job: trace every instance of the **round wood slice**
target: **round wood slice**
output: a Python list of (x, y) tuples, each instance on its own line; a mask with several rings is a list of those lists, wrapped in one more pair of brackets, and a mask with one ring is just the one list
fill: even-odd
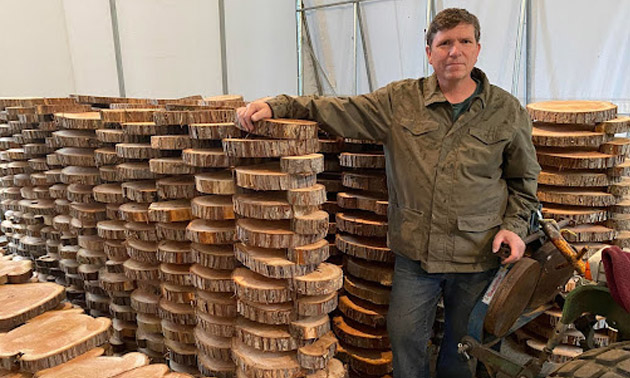
[(358, 212), (352, 213), (341, 212), (336, 214), (336, 226), (338, 230), (352, 234), (361, 236), (374, 237), (387, 237), (387, 218), (382, 216), (368, 213), (360, 213)]
[(313, 340), (322, 337), (331, 330), (330, 326), (331, 322), (328, 315), (322, 315), (320, 316), (315, 316), (292, 321), (289, 326), (291, 334), (295, 337), (302, 340)]
[(236, 373), (236, 367), (232, 361), (225, 361), (217, 359), (214, 359), (204, 354), (200, 353), (198, 356), (198, 367), (200, 372), (205, 376), (214, 377), (218, 377), (227, 378), (234, 377)]
[(100, 129), (95, 131), (97, 141), (104, 143), (108, 143), (112, 144), (121, 143), (125, 142), (125, 135), (123, 130), (119, 129)]
[(233, 339), (232, 346), (232, 357), (236, 365), (249, 376), (276, 378), (297, 377), (301, 374), (301, 369), (294, 352), (262, 352), (246, 345), (237, 339)]
[(205, 244), (191, 243), (191, 251), (193, 258), (193, 262), (212, 269), (221, 269), (232, 270), (238, 265), (234, 255), (233, 247), (231, 244), (219, 245), (209, 245)]
[(174, 378), (176, 377), (171, 377), (170, 370), (168, 366), (164, 364), (151, 364), (146, 366), (136, 368), (120, 374), (115, 377), (118, 378)]
[(130, 305), (135, 311), (140, 313), (158, 315), (158, 310), (159, 296), (151, 292), (144, 289), (135, 289), (131, 294), (131, 300)]
[(179, 285), (172, 283), (166, 282), (162, 282), (160, 286), (162, 297), (168, 301), (179, 304), (191, 305), (194, 303), (195, 293), (195, 288), (191, 286), (185, 286)]
[(577, 224), (599, 223), (605, 221), (608, 217), (606, 209), (599, 208), (566, 206), (560, 205), (544, 204), (542, 211), (544, 218), (551, 218), (559, 221), (563, 219), (569, 219), (573, 221)]
[(621, 248), (629, 248), (630, 246), (630, 231), (619, 231), (617, 236), (616, 237), (612, 242), (613, 245), (617, 245)]
[(165, 338), (186, 344), (195, 344), (195, 334), (194, 336), (195, 327), (188, 325), (182, 325), (171, 322), (166, 320), (162, 320), (161, 325), (162, 329), (162, 333)]
[(378, 305), (385, 305), (389, 303), (389, 297), (392, 289), (371, 282), (346, 275), (344, 278), (344, 289), (349, 293), (354, 296)]
[(230, 351), (231, 347), (231, 339), (217, 336), (209, 334), (199, 327), (196, 327), (194, 333), (195, 343), (200, 354), (208, 356), (212, 358), (227, 361), (231, 361), (231, 355)]
[(194, 310), (194, 307), (188, 304), (177, 303), (169, 301), (162, 297), (159, 304), (159, 315), (161, 319), (165, 319), (169, 321), (173, 322), (177, 324), (188, 325), (196, 325), (196, 318)]
[[(175, 367), (174, 363), (184, 365), (180, 367), (178, 366), (179, 369), (190, 371), (191, 369), (187, 367), (196, 367), (197, 363), (197, 350), (195, 345), (179, 343), (173, 340), (165, 338), (164, 343), (168, 353), (169, 363), (172, 367)], [(195, 372), (198, 369), (194, 368)]]
[(597, 151), (584, 151), (561, 149), (538, 149), (536, 153), (539, 163), (544, 166), (548, 166), (563, 169), (600, 169), (611, 168), (618, 165), (624, 161), (624, 157), (602, 153)]
[(124, 197), (132, 201), (144, 203), (148, 203), (153, 202), (157, 200), (157, 191), (155, 181), (149, 180), (145, 181), (140, 181), (126, 182), (121, 184), (121, 189), (122, 187)]
[(86, 112), (82, 113), (55, 113), (55, 120), (61, 128), (70, 129), (74, 129), (95, 130), (101, 128), (102, 124), (99, 112)]
[(166, 125), (157, 125), (151, 121), (144, 122), (127, 122), (121, 123), (121, 127), (126, 135), (139, 135), (146, 136), (159, 135), (163, 135), (168, 133), (170, 128)]
[(68, 147), (93, 148), (97, 148), (101, 146), (101, 142), (96, 138), (94, 131), (82, 130), (60, 130), (52, 133), (52, 137), (59, 146)]
[(344, 187), (355, 189), (383, 193), (387, 193), (387, 182), (385, 173), (370, 173), (348, 172), (347, 171), (342, 173), (342, 183)]
[(157, 258), (160, 262), (172, 264), (190, 264), (194, 263), (189, 242), (181, 242), (168, 240), (159, 241), (157, 248)]
[(165, 239), (167, 240), (180, 241), (184, 242), (189, 241), (186, 234), (186, 229), (189, 222), (176, 222), (174, 223), (157, 223), (156, 226), (157, 235), (159, 240)]
[(235, 125), (232, 121), (225, 123), (193, 123), (188, 125), (189, 134), (191, 138), (195, 139), (210, 140), (219, 140), (230, 137), (240, 137), (242, 133)]
[(339, 162), (340, 166), (349, 168), (368, 169), (385, 169), (385, 159), (384, 154), (380, 153), (356, 153), (344, 152), (339, 155)]
[(193, 147), (192, 139), (187, 135), (152, 135), (151, 138), (151, 147), (156, 150), (181, 150)]
[(102, 180), (101, 179), (99, 169), (92, 167), (87, 167), (69, 166), (71, 167), (66, 167), (61, 170), (61, 181), (66, 184), (96, 185), (100, 184)]
[(374, 262), (369, 262), (365, 260), (348, 257), (344, 262), (344, 266), (348, 273), (349, 273), (355, 277), (378, 283), (384, 286), (392, 287), (393, 277), (393, 266), (390, 264), (385, 264)]
[[(256, 122), (255, 121), (254, 130), (250, 133), (273, 138), (286, 139), (308, 139), (317, 138), (318, 128), (316, 122), (306, 120), (290, 119), (267, 119)], [(237, 122), (236, 126), (243, 130), (247, 130)]]
[(98, 222), (97, 229), (99, 237), (106, 239), (118, 239), (120, 240), (125, 239), (125, 233), (124, 222), (115, 220), (110, 220), (106, 221), (102, 221)]
[(150, 241), (144, 241), (133, 239), (128, 239), (124, 242), (125, 244), (127, 253), (129, 257), (140, 262), (143, 262), (156, 265), (159, 262), (157, 258), (157, 243)]
[(88, 376), (96, 378), (105, 378), (112, 377), (139, 367), (148, 365), (150, 361), (148, 357), (142, 353), (132, 352), (119, 357), (109, 356), (101, 356), (106, 351), (102, 348), (95, 348), (67, 362), (57, 366), (37, 372), (37, 377), (42, 378), (63, 378), (71, 376)]
[(361, 348), (372, 349), (386, 349), (390, 347), (390, 341), (385, 328), (373, 328), (350, 321), (346, 321), (342, 316), (337, 316), (333, 318), (333, 329), (338, 338), (345, 344)]
[(285, 139), (252, 139), (230, 138), (226, 138), (222, 140), (223, 149), (227, 156), (241, 158), (266, 158), (288, 156), (295, 156), (312, 154), (319, 151), (319, 143), (318, 139), (291, 140)]
[(297, 298), (294, 302), (294, 308), (298, 315), (304, 317), (310, 317), (324, 315), (330, 313), (336, 309), (338, 305), (338, 296), (336, 292), (330, 294), (314, 296), (302, 296)]
[(122, 219), (129, 222), (149, 222), (149, 204), (145, 203), (124, 203), (118, 207), (118, 211), (121, 218)]
[(68, 147), (64, 148), (58, 149), (55, 153), (58, 157), (60, 164), (66, 166), (73, 166), (71, 165), (79, 166), (92, 167), (96, 165), (95, 156), (94, 150), (83, 148)]
[(618, 231), (623, 230), (630, 230), (630, 214), (623, 214), (613, 213), (609, 215), (608, 219), (605, 223), (606, 226)]
[(309, 207), (323, 205), (326, 201), (326, 188), (320, 184), (316, 184), (308, 187), (301, 188), (291, 189), (287, 191), (287, 200), (290, 204), (294, 206)]
[(329, 243), (327, 240), (323, 239), (310, 244), (288, 248), (286, 254), (288, 259), (293, 262), (300, 265), (318, 265), (330, 257)]
[(229, 317), (233, 318), (237, 316), (236, 307), (236, 300), (232, 293), (217, 293), (199, 290), (196, 294), (196, 305), (197, 313), (202, 312), (200, 313), (218, 317)]
[(233, 206), (234, 212), (242, 217), (260, 219), (269, 219), (273, 220), (286, 219), (290, 219), (294, 216), (293, 207), (286, 201), (286, 194), (279, 192), (262, 192), (264, 193), (240, 194), (233, 195)]
[(314, 153), (312, 154), (297, 156), (282, 156), (280, 159), (280, 165), (282, 172), (293, 174), (317, 174), (324, 171), (324, 156), (319, 153)]
[(127, 159), (148, 159), (161, 157), (163, 155), (161, 151), (152, 148), (151, 143), (120, 143), (115, 145), (116, 153), (119, 157)]
[(175, 125), (187, 125), (193, 123), (231, 122), (233, 122), (235, 117), (235, 109), (205, 109), (203, 110), (195, 110), (191, 111), (187, 110), (177, 111), (166, 111), (156, 112), (154, 115), (154, 121), (156, 124)]
[(97, 202), (108, 203), (123, 203), (124, 199), (122, 191), (120, 184), (104, 184), (93, 187), (93, 194), (94, 198)]
[(630, 175), (630, 159), (628, 159), (622, 163), (618, 164), (612, 168), (608, 169), (606, 173), (614, 178), (617, 178)]
[(101, 181), (108, 182), (121, 182), (122, 180), (118, 175), (117, 171), (116, 166), (101, 166), (97, 169), (99, 170), (99, 174)]
[(339, 309), (346, 317), (362, 324), (364, 324), (373, 328), (382, 327), (386, 327), (387, 306), (377, 305), (350, 295), (344, 295), (339, 297)]
[(361, 373), (360, 376), (384, 376), (392, 372), (393, 368), (393, 356), (391, 350), (379, 350), (359, 348), (354, 347), (344, 344), (340, 344), (337, 348), (337, 357), (348, 362), (349, 366), (355, 371)]
[(569, 243), (588, 242), (606, 242), (615, 239), (617, 231), (601, 225), (578, 225), (578, 226), (566, 228), (571, 232), (562, 234)]
[(490, 302), (484, 321), (484, 329), (491, 334), (500, 337), (504, 336), (510, 329), (514, 323), (526, 308), (533, 293), (540, 276), (541, 266), (536, 260), (525, 257), (514, 264), (496, 290)]
[(166, 282), (171, 283), (182, 286), (192, 286), (192, 276), (190, 270), (190, 265), (170, 264), (162, 263), (159, 270), (160, 274), (160, 282)]
[(94, 158), (95, 162), (98, 167), (106, 165), (115, 165), (124, 162), (124, 159), (118, 156), (115, 147), (105, 147), (94, 150)]
[(316, 181), (315, 175), (292, 175), (282, 172), (278, 164), (274, 163), (267, 163), (254, 166), (244, 167), (238, 167), (235, 169), (236, 177), (236, 185), (244, 188), (258, 190), (284, 190), (295, 189), (313, 186)]
[(624, 138), (618, 137), (620, 138), (615, 138), (603, 144), (599, 147), (599, 151), (606, 154), (628, 156), (630, 149), (630, 138)]
[(252, 219), (239, 219), (236, 223), (236, 232), (237, 238), (246, 244), (263, 248), (291, 248), (296, 246), (310, 244), (325, 237), (326, 231), (319, 234), (306, 235), (298, 234), (292, 231), (289, 222), (281, 220), (275, 221), (267, 221)]
[(234, 219), (234, 213), (232, 200), (232, 196), (226, 196), (215, 195), (211, 196), (205, 196), (193, 198), (191, 202), (191, 208), (193, 216), (203, 219), (212, 220), (219, 220)]
[(292, 287), (298, 294), (310, 296), (314, 296), (325, 295), (337, 292), (343, 285), (343, 274), (341, 268), (336, 265), (328, 263), (321, 263), (314, 271), (302, 276), (292, 278)]
[(610, 184), (608, 188), (608, 192), (618, 197), (624, 197), (630, 195), (630, 177), (622, 177), (620, 181), (615, 183)]
[(619, 202), (618, 202), (613, 206), (610, 209), (611, 215), (620, 214), (630, 214), (630, 197), (622, 197)]
[(608, 139), (605, 133), (586, 130), (577, 126), (553, 124), (538, 123), (533, 127), (532, 134), (532, 138), (534, 145), (544, 147), (586, 147), (597, 148)]
[(226, 317), (212, 316), (202, 312), (198, 313), (198, 326), (205, 330), (206, 332), (216, 336), (225, 337), (232, 337), (234, 334), (234, 325), (237, 317)]
[(609, 193), (597, 191), (590, 191), (586, 189), (578, 188), (559, 188), (540, 186), (538, 188), (537, 195), (540, 201), (545, 202), (563, 205), (597, 207), (606, 207), (614, 205), (617, 201), (616, 197)]
[(356, 257), (367, 260), (394, 263), (394, 255), (391, 250), (387, 247), (385, 239), (379, 238), (372, 238), (360, 237), (344, 234), (336, 234), (335, 244), (340, 251), (350, 256)]
[(191, 207), (190, 206), (190, 201), (186, 200), (172, 200), (170, 201), (154, 202), (149, 205), (149, 220), (153, 222), (161, 222), (165, 223), (174, 222), (187, 221), (192, 219)]
[(16, 284), (25, 283), (29, 281), (32, 276), (33, 272), (33, 266), (32, 261), (28, 260), (5, 260), (0, 262), (0, 283), (7, 283)]
[(137, 109), (104, 109), (100, 110), (102, 122), (107, 123), (114, 123), (137, 122), (151, 122), (153, 119), (153, 114), (158, 110), (154, 109), (144, 109), (141, 108)]
[(307, 214), (296, 214), (291, 221), (291, 230), (299, 234), (312, 235), (317, 235), (328, 234), (329, 222), (329, 216), (328, 212), (321, 210), (317, 210)]
[(526, 107), (532, 119), (538, 121), (563, 124), (593, 124), (599, 122), (606, 121), (615, 118), (617, 113), (617, 106), (609, 102), (595, 101), (548, 101), (529, 104)]
[(191, 199), (200, 194), (195, 189), (195, 182), (193, 176), (175, 176), (157, 180), (156, 183), (158, 198), (163, 199)]
[(237, 260), (251, 270), (266, 277), (280, 279), (302, 276), (315, 270), (317, 265), (299, 265), (287, 259), (285, 250), (279, 249), (271, 249), (248, 246), (241, 243), (234, 244), (234, 254)]
[(228, 157), (224, 152), (222, 148), (189, 148), (182, 151), (182, 160), (187, 164), (191, 166), (198, 167), (226, 168), (230, 167), (230, 162)]
[(232, 172), (228, 170), (223, 170), (225, 171), (210, 172), (195, 175), (195, 180), (196, 188), (200, 193), (223, 195), (231, 195), (235, 193), (235, 183), (232, 176)]
[(261, 351), (270, 352), (285, 352), (295, 350), (299, 347), (299, 342), (291, 335), (287, 326), (277, 325), (269, 325), (257, 323), (243, 318), (238, 318), (235, 324), (235, 337), (244, 344)]
[(554, 171), (546, 169), (541, 171), (538, 178), (538, 183), (542, 185), (574, 187), (603, 187), (611, 184), (611, 180), (606, 174), (589, 171), (582, 171), (578, 170), (574, 171)]
[(132, 280), (159, 280), (159, 265), (142, 262), (133, 259), (129, 259), (123, 263), (125, 276)]
[(233, 271), (232, 276), (235, 287), (235, 291), (239, 299), (250, 302), (272, 304), (284, 303), (291, 300), (291, 293), (287, 282), (283, 280), (268, 278), (244, 268), (238, 268)]
[(80, 310), (67, 310), (63, 311), (49, 311), (32, 319), (24, 325), (4, 334), (0, 334), (0, 360), (3, 368), (10, 369), (16, 366), (23, 371), (34, 372), (51, 367), (67, 361), (107, 341), (111, 321), (106, 318), (94, 318), (80, 313)]
[(158, 174), (176, 175), (185, 174), (194, 174), (199, 170), (195, 167), (189, 166), (183, 161), (181, 157), (163, 157), (161, 158), (154, 158), (149, 160), (149, 164), (151, 172)]
[(126, 162), (126, 163), (117, 164), (116, 168), (119, 176), (124, 180), (139, 180), (154, 179), (160, 177), (160, 175), (150, 171), (148, 162)]
[(110, 292), (122, 292), (131, 291), (136, 288), (133, 280), (130, 280), (125, 274), (119, 273), (112, 273), (100, 271), (99, 280), (101, 286), (105, 291)]
[(232, 271), (228, 270), (220, 270), (208, 268), (198, 264), (196, 264), (191, 267), (191, 271), (193, 284), (197, 289), (213, 292), (234, 292), (234, 285), (231, 278)]
[(0, 286), (0, 300), (3, 304), (0, 313), (0, 331), (5, 332), (19, 325), (40, 314), (57, 307), (65, 297), (65, 291), (62, 286), (52, 283), (27, 283), (18, 285), (6, 285)]
[(211, 221), (203, 219), (195, 219), (189, 223), (186, 229), (186, 235), (189, 240), (195, 243), (206, 244), (230, 244), (234, 241), (235, 229), (234, 220), (215, 221)]
[(620, 133), (627, 133), (630, 129), (630, 116), (617, 116), (617, 117), (600, 123), (595, 126), (595, 130), (599, 132), (603, 132), (607, 134), (612, 135)]

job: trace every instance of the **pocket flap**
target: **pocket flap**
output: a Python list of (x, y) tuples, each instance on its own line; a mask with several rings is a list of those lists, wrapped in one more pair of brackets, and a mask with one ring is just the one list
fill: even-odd
[(402, 118), (398, 121), (401, 126), (409, 131), (414, 135), (421, 135), (438, 129), (439, 125), (437, 122), (429, 120), (416, 120), (412, 118)]
[(501, 225), (503, 221), (501, 217), (495, 214), (483, 214), (479, 215), (468, 215), (458, 216), (457, 223), (459, 231), (476, 232), (480, 232), (489, 230), (497, 226)]
[(474, 137), (482, 142), (486, 144), (492, 144), (497, 143), (501, 141), (508, 140), (510, 136), (509, 132), (501, 127), (496, 127), (489, 129), (479, 128), (473, 127), (470, 128), (469, 133)]

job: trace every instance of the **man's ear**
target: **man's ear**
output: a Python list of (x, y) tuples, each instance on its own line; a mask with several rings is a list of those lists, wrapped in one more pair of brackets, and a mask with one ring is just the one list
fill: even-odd
[(426, 45), (425, 49), (427, 57), (429, 63), (432, 64), (432, 60), (431, 47), (428, 45)]

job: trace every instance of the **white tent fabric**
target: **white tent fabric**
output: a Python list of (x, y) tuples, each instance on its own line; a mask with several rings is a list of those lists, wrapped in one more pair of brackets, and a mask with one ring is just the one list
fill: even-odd
[[(74, 92), (118, 96), (118, 81), (109, 0), (0, 0), (0, 12), (3, 16), (0, 49), (4, 53), (0, 63), (0, 96), (64, 96)], [(630, 30), (627, 25), (630, 15), (630, 2), (626, 0), (530, 0), (532, 9), (529, 69), (531, 101), (558, 99), (595, 99), (615, 102), (622, 113), (630, 113)], [(124, 81), (127, 95), (139, 97), (176, 97), (194, 94), (215, 95), (223, 92), (218, 0), (116, 0)], [(247, 100), (279, 93), (297, 94), (296, 16), (294, 0), (225, 0), (227, 91), (244, 95)], [(368, 0), (360, 3), (374, 89), (394, 80), (425, 75), (424, 30), (426, 26), (426, 0)], [(355, 86), (353, 51), (353, 8), (352, 4), (306, 12), (315, 53), (332, 86), (320, 74), (325, 93), (347, 94), (362, 93), (369, 91), (361, 44), (358, 40), (358, 82)], [(520, 1), (488, 0), (435, 0), (436, 11), (452, 6), (468, 8), (480, 18), (482, 29), (482, 51), (478, 64), (489, 76), (492, 82), (510, 91), (512, 86)], [(305, 50), (305, 94), (316, 91), (312, 62)], [(526, 58), (524, 42), (517, 96), (524, 101)], [(306, 6), (332, 3), (340, 0), (304, 0)]]

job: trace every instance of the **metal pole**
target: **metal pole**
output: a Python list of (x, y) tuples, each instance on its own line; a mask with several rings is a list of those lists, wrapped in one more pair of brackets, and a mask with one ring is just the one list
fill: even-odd
[(532, 57), (531, 53), (532, 37), (531, 25), (532, 19), (532, 2), (528, 0), (527, 5), (526, 35), (526, 58), (525, 79), (526, 83), (525, 88), (525, 106), (531, 102), (531, 93)]
[(521, 3), (519, 21), (519, 26), (517, 30), (516, 47), (514, 64), (513, 73), (512, 88), (511, 93), (514, 97), (518, 95), (518, 86), (520, 79), (520, 66), (522, 54), (522, 43), (525, 26), (525, 21), (526, 17), (527, 7), (528, 0), (522, 0)]
[(109, 4), (113, 36), (114, 48), (116, 62), (119, 93), (119, 97), (126, 97), (125, 83), (124, 76), (120, 40), (119, 29), (116, 5), (116, 0), (109, 0)]
[[(434, 9), (433, 11), (434, 1), (432, 0), (427, 0), (426, 22), (426, 28), (427, 32), (433, 17)], [(425, 57), (424, 64), (424, 77), (429, 76), (429, 65), (428, 58)]]
[(313, 67), (313, 74), (315, 78), (315, 82), (317, 90), (317, 95), (323, 95), (323, 90), (321, 80), (318, 69), (319, 63), (313, 51), (312, 41), (310, 31), (306, 17), (305, 15), (302, 19), (303, 23), (303, 33), (306, 40), (306, 46), (309, 52), (309, 56), (310, 56)]
[(221, 57), (222, 79), (222, 88), (223, 94), (229, 94), (228, 83), (228, 68), (227, 59), (226, 42), (225, 9), (225, 5), (224, 0), (218, 0), (219, 20), (220, 41)]
[(302, 96), (304, 94), (303, 89), (303, 58), (302, 39), (302, 35), (303, 19), (304, 17), (302, 0), (296, 0), (296, 30), (297, 52), (297, 91), (298, 95)]
[(354, 95), (358, 94), (359, 90), (358, 88), (359, 84), (358, 75), (358, 66), (357, 68), (358, 61), (357, 57), (358, 53), (358, 43), (357, 39), (358, 35), (357, 31), (358, 25), (358, 2), (355, 1), (353, 5), (353, 56), (354, 78)]
[(302, 11), (306, 11), (325, 8), (338, 6), (343, 5), (357, 3), (357, 2), (372, 1), (370, 0), (348, 0), (344, 1), (340, 1), (340, 2), (321, 5), (314, 6), (303, 8), (302, 7)]
[(358, 4), (357, 14), (359, 29), (360, 38), (361, 38), (364, 61), (366, 69), (366, 74), (368, 82), (369, 91), (371, 92), (374, 90), (373, 86), (371, 65), (370, 64), (368, 54), (368, 49), (367, 42), (365, 36), (360, 5)]

